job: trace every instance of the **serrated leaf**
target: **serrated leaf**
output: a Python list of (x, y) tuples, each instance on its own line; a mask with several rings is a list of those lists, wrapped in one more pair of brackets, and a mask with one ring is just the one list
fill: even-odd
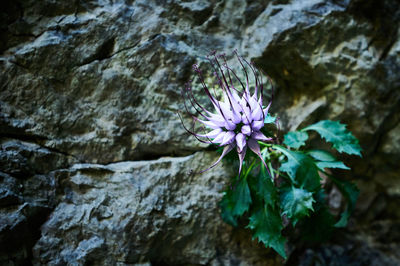
[(291, 177), (293, 182), (295, 182), (296, 174), (299, 167), (301, 167), (302, 163), (302, 162), (306, 160), (306, 155), (301, 152), (299, 152), (291, 151), (279, 146), (273, 146), (278, 150), (279, 150), (286, 156), (287, 160), (287, 161), (282, 164), (280, 168), (280, 170), (287, 173)]
[(341, 218), (340, 219), (335, 225), (335, 227), (345, 227), (347, 224), (349, 216), (350, 218), (351, 213), (354, 209), (359, 194), (359, 190), (355, 184), (344, 180), (340, 180), (332, 177), (330, 177), (348, 201), (348, 203), (345, 211), (341, 214)]
[(301, 152), (288, 150), (281, 146), (275, 145), (272, 147), (282, 152), (286, 156), (288, 160), (281, 165), (280, 170), (287, 173), (291, 179), (293, 183), (297, 185), (298, 187), (307, 189), (309, 191), (317, 191), (320, 187), (320, 177), (318, 173), (318, 169), (313, 159), (307, 155)]
[(341, 153), (343, 152), (349, 154), (359, 155), (361, 158), (361, 148), (359, 144), (357, 139), (353, 136), (351, 132), (346, 129), (346, 125), (342, 124), (339, 121), (323, 120), (322, 121), (307, 127), (302, 130), (303, 131), (313, 130), (318, 132), (321, 136), (323, 138), (328, 142), (332, 143), (334, 148)]
[(332, 168), (347, 169), (351, 169), (342, 162), (337, 160), (333, 155), (326, 151), (322, 150), (311, 150), (306, 153), (308, 154), (312, 157), (319, 161), (316, 164), (318, 168), (322, 170), (325, 168)]
[(288, 218), (292, 221), (293, 225), (295, 226), (299, 220), (308, 215), (309, 217), (310, 211), (314, 211), (313, 208), (313, 202), (316, 202), (313, 198), (313, 193), (307, 191), (303, 189), (296, 188), (293, 186), (287, 186), (282, 188), (280, 197), (281, 203), (281, 209), (283, 210), (283, 214), (286, 214)]
[(308, 139), (308, 135), (306, 132), (296, 131), (292, 131), (285, 134), (283, 143), (288, 146), (292, 148), (297, 149), (302, 146), (305, 145), (305, 141)]
[(265, 117), (264, 120), (264, 124), (270, 124), (275, 123), (276, 119), (277, 118), (272, 116), (268, 113)]
[(264, 207), (258, 210), (250, 216), (249, 223), (247, 227), (253, 230), (253, 239), (257, 238), (261, 242), (267, 247), (273, 248), (279, 255), (286, 259), (285, 245), (286, 239), (281, 235), (281, 231), (283, 227), (281, 217), (278, 208), (275, 209), (270, 206), (265, 205)]

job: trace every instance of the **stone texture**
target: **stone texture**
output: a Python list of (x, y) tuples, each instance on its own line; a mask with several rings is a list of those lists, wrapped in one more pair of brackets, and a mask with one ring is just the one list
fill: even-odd
[[(218, 261), (226, 259), (231, 239), (229, 235), (232, 230), (222, 222), (219, 216), (217, 203), (221, 196), (220, 192), (229, 177), (230, 171), (213, 170), (200, 176), (189, 174), (187, 170), (202, 171), (200, 167), (211, 163), (215, 156), (210, 153), (198, 153), (185, 157), (167, 157), (152, 161), (127, 161), (105, 165), (87, 164), (75, 164), (70, 169), (57, 170), (52, 173), (66, 193), (58, 202), (50, 217), (42, 227), (42, 235), (34, 248), (34, 265), (60, 265), (68, 263), (82, 265), (90, 264), (101, 265), (132, 264), (138, 262), (150, 262), (156, 264), (208, 264), (221, 265)], [(268, 253), (265, 249), (258, 247), (247, 238), (246, 244), (251, 246), (257, 251), (250, 256), (241, 250), (229, 254), (228, 260), (248, 261), (255, 257), (261, 257)], [(268, 261), (276, 262), (274, 258)], [(257, 264), (257, 260), (250, 263)]]
[(284, 263), (272, 253), (251, 241), (248, 231), (234, 230), (221, 222), (216, 204), (232, 172), (228, 165), (203, 175), (193, 176), (187, 174), (189, 169), (204, 169), (215, 157), (206, 147), (186, 135), (178, 116), (184, 107), (179, 91), (192, 76), (191, 65), (197, 61), (204, 68), (204, 56), (213, 49), (229, 53), (234, 49), (254, 61), (273, 78), (277, 91), (271, 111), (281, 117), (283, 130), (293, 130), (321, 119), (334, 119), (344, 121), (359, 139), (364, 150), (363, 159), (345, 158), (353, 169), (347, 176), (354, 178), (361, 189), (360, 199), (354, 216), (342, 239), (334, 238), (328, 243), (315, 247), (293, 246), (288, 263), (295, 262), (300, 265), (366, 265), (369, 261), (377, 265), (395, 265), (400, 263), (398, 237), (395, 233), (400, 217), (399, 179), (400, 63), (400, 6), (398, 1), (349, 0), (329, 1), (316, 0), (226, 1), (106, 1), (29, 1), (16, 0), (5, 3), (0, 14), (0, 245), (0, 265), (38, 264), (96, 264), (103, 265), (152, 264), (268, 265), (279, 265)]

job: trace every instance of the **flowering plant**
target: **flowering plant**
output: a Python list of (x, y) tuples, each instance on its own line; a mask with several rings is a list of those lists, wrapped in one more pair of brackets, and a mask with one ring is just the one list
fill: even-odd
[[(219, 100), (215, 89), (210, 90), (201, 71), (197, 65), (193, 65), (204, 91), (208, 97), (215, 112), (208, 110), (195, 98), (190, 82), (185, 88), (183, 95), (186, 111), (190, 113), (185, 100), (190, 102), (195, 114), (190, 114), (193, 121), (192, 127), (185, 129), (203, 143), (213, 144), (223, 148), (220, 158), (202, 173), (215, 166), (232, 150), (236, 149), (239, 161), (238, 174), (234, 177), (226, 190), (220, 203), (222, 219), (233, 226), (238, 226), (242, 216), (248, 217), (248, 227), (252, 230), (254, 237), (286, 258), (285, 245), (286, 239), (282, 233), (283, 229), (298, 228), (306, 240), (315, 241), (320, 237), (329, 235), (333, 227), (345, 227), (358, 195), (358, 189), (353, 183), (338, 178), (328, 169), (351, 169), (327, 151), (318, 149), (300, 150), (309, 138), (307, 131), (315, 131), (339, 152), (361, 156), (361, 149), (356, 138), (347, 130), (345, 125), (337, 121), (324, 120), (298, 131), (288, 132), (282, 142), (279, 137), (279, 120), (269, 114), (273, 96), (273, 88), (271, 80), (264, 74), (271, 89), (270, 101), (265, 105), (263, 95), (266, 91), (260, 70), (234, 52), (245, 77), (243, 82), (232, 68), (228, 66), (225, 56), (213, 53), (208, 59), (213, 69), (214, 75), (223, 98)], [(341, 192), (347, 200), (347, 207), (338, 220), (330, 213), (326, 203), (324, 190), (321, 181), (328, 178)], [(248, 147), (253, 153), (246, 153)], [(250, 84), (250, 80), (254, 80), (254, 84)]]

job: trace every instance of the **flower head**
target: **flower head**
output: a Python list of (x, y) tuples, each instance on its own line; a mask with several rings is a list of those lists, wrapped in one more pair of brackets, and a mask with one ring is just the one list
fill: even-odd
[[(207, 169), (201, 172), (209, 170), (219, 163), (223, 157), (233, 149), (236, 148), (240, 161), (239, 176), (247, 148), (259, 156), (265, 165), (265, 163), (260, 153), (260, 147), (257, 141), (267, 142), (272, 140), (272, 138), (267, 137), (260, 131), (264, 124), (264, 119), (268, 112), (271, 102), (263, 109), (263, 84), (261, 75), (258, 69), (251, 63), (249, 63), (235, 52), (237, 58), (245, 74), (245, 82), (242, 82), (234, 71), (228, 66), (224, 55), (217, 55), (214, 53), (208, 58), (213, 68), (216, 79), (223, 95), (223, 100), (219, 100), (214, 92), (214, 96), (205, 83), (202, 73), (196, 64), (193, 67), (197, 74), (202, 85), (204, 91), (210, 100), (215, 111), (208, 110), (195, 99), (190, 82), (188, 83), (183, 93), (184, 100), (188, 99), (196, 111), (196, 114), (191, 115), (194, 123), (191, 129), (184, 128), (201, 142), (214, 144), (224, 147), (221, 157)], [(255, 83), (253, 92), (250, 91), (249, 78), (246, 68), (246, 66), (250, 69), (254, 77)], [(198, 133), (194, 131), (196, 122), (200, 124), (205, 134)]]

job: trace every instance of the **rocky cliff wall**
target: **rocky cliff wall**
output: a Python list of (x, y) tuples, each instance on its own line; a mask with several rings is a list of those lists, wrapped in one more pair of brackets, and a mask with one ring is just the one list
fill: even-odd
[[(364, 150), (362, 159), (346, 158), (354, 170), (349, 174), (362, 189), (356, 212), (347, 229), (339, 231), (330, 242), (311, 247), (291, 245), (288, 264), (303, 265), (398, 265), (400, 236), (400, 136), (400, 3), (394, 0), (374, 1), (349, 0), (337, 1), (308, 0), (240, 1), (84, 1), (23, 0), (4, 3), (0, 16), (0, 183), (0, 265), (34, 265), (131, 265), (139, 263), (154, 265), (278, 265), (285, 263), (272, 252), (252, 241), (249, 232), (231, 228), (220, 220), (217, 203), (233, 169), (226, 163), (202, 175), (190, 175), (189, 170), (203, 169), (216, 159), (216, 154), (186, 134), (176, 113), (184, 108), (179, 91), (192, 76), (191, 64), (204, 62), (204, 56), (214, 49), (229, 54), (235, 49), (270, 74), (276, 85), (276, 97), (271, 111), (280, 116), (284, 130), (294, 129), (321, 119), (341, 119), (359, 139)], [(332, 204), (336, 201), (332, 191)]]

